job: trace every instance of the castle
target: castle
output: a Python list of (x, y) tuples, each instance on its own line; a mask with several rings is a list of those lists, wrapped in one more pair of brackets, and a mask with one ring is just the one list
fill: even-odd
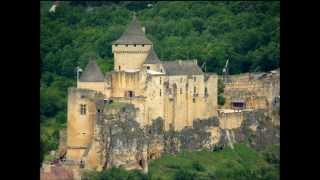
[(153, 43), (145, 36), (145, 28), (141, 26), (140, 22), (134, 17), (132, 21), (120, 38), (112, 43), (112, 51), (114, 55), (114, 70), (105, 74), (103, 74), (94, 60), (90, 60), (80, 77), (75, 88), (69, 88), (68, 96), (67, 135), (67, 151), (66, 158), (75, 161), (79, 161), (87, 158), (88, 154), (93, 147), (92, 144), (97, 130), (96, 125), (99, 115), (103, 110), (100, 104), (117, 103), (126, 103), (131, 104), (137, 109), (136, 120), (142, 128), (143, 127), (151, 124), (153, 119), (162, 118), (164, 121), (164, 129), (179, 131), (184, 128), (192, 127), (194, 119), (203, 119), (212, 117), (217, 115), (217, 93), (218, 75), (210, 73), (204, 73), (198, 65), (196, 60), (161, 61), (158, 57), (153, 47)]

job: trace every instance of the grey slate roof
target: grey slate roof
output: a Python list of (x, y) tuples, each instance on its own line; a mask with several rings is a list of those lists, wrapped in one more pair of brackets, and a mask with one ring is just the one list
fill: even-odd
[(112, 44), (147, 44), (151, 45), (153, 43), (144, 35), (146, 34), (142, 31), (142, 27), (139, 21), (134, 17), (132, 21), (128, 26), (126, 30), (119, 39), (113, 42)]
[(164, 68), (167, 75), (202, 75), (203, 73), (203, 72), (199, 66), (192, 61), (188, 61), (184, 60), (186, 61), (162, 61), (162, 64)]
[(79, 81), (84, 82), (103, 82), (104, 80), (104, 76), (100, 69), (95, 60), (90, 60), (85, 69), (81, 75)]
[(157, 64), (161, 63), (158, 57), (153, 48), (151, 48), (147, 57), (144, 63), (145, 64)]

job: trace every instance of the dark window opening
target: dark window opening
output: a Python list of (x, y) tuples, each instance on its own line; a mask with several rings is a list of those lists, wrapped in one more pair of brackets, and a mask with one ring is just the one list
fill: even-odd
[(136, 44), (134, 44), (134, 47), (136, 47)]
[(194, 77), (194, 83), (196, 81), (196, 77)]
[(128, 44), (126, 44), (126, 47), (128, 47)]
[(196, 87), (194, 87), (194, 94), (196, 94)]
[(115, 44), (115, 48), (116, 47), (119, 45)]
[(161, 88), (160, 90), (160, 97), (162, 95)]
[(162, 78), (160, 76), (160, 84), (162, 84)]
[(205, 87), (205, 91), (204, 92), (205, 96), (208, 96), (208, 92), (207, 87)]
[(119, 70), (121, 70), (121, 66), (118, 66)]
[(144, 47), (144, 44), (142, 44), (142, 47)]
[(127, 97), (131, 97), (129, 98), (134, 97), (134, 92), (132, 91), (127, 91)]
[(100, 109), (98, 109), (97, 112), (100, 113)]
[(160, 68), (160, 72), (163, 72), (162, 68), (161, 70)]
[(231, 103), (233, 108), (236, 109), (241, 109), (245, 108), (246, 105), (245, 102), (233, 102)]
[(193, 103), (195, 103), (195, 98), (193, 98)]
[(80, 104), (80, 113), (81, 115), (85, 115), (86, 113), (86, 105), (84, 104)]
[(83, 95), (81, 95), (82, 100), (84, 98), (86, 97)]
[(150, 66), (147, 66), (147, 69), (150, 70)]
[(184, 93), (183, 92), (181, 87), (180, 90), (180, 94)]
[(141, 160), (139, 160), (139, 164), (142, 168), (143, 166), (143, 161)]

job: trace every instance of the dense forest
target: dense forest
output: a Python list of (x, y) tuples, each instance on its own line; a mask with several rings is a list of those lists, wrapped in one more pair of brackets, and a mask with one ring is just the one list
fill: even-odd
[(241, 1), (213, 2), (178, 1), (174, 2), (164, 1), (146, 1), (94, 2), (80, 1), (60, 2), (55, 12), (49, 12), (52, 2), (42, 1), (40, 12), (40, 39), (41, 77), (40, 98), (41, 102), (40, 111), (41, 139), (41, 161), (49, 151), (57, 148), (58, 144), (59, 130), (66, 126), (67, 88), (75, 85), (76, 77), (75, 67), (79, 66), (83, 69), (90, 58), (95, 58), (104, 73), (113, 69), (113, 60), (110, 43), (118, 38), (132, 19), (133, 12), (136, 12), (137, 17), (146, 28), (147, 37), (154, 43), (155, 50), (161, 60), (192, 59), (197, 59), (200, 66), (205, 63), (206, 71), (220, 74), (225, 63), (229, 58), (229, 70), (231, 74), (246, 72), (268, 71), (279, 67), (280, 55), (279, 49), (280, 45), (279, 39), (280, 33), (280, 3), (276, 1), (268, 2), (264, 1), (258, 2)]

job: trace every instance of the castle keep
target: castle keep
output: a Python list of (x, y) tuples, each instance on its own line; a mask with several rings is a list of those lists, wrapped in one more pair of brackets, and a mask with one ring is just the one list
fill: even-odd
[(85, 160), (93, 166), (93, 164), (101, 164), (95, 138), (99, 130), (98, 127), (99, 118), (104, 111), (113, 111), (105, 108), (104, 104), (117, 104), (122, 103), (131, 104), (135, 109), (135, 121), (137, 121), (140, 127), (150, 126), (153, 120), (160, 118), (164, 120), (164, 130), (172, 130), (179, 131), (186, 127), (192, 127), (194, 119), (206, 119), (217, 115), (217, 86), (218, 78), (216, 74), (204, 73), (198, 65), (196, 60), (161, 61), (158, 57), (153, 47), (153, 43), (145, 36), (145, 30), (135, 17), (120, 38), (112, 43), (112, 51), (114, 55), (114, 70), (105, 74), (103, 74), (94, 60), (90, 60), (80, 77), (75, 88), (70, 88), (68, 93), (68, 116), (67, 139), (67, 159), (76, 161)]

